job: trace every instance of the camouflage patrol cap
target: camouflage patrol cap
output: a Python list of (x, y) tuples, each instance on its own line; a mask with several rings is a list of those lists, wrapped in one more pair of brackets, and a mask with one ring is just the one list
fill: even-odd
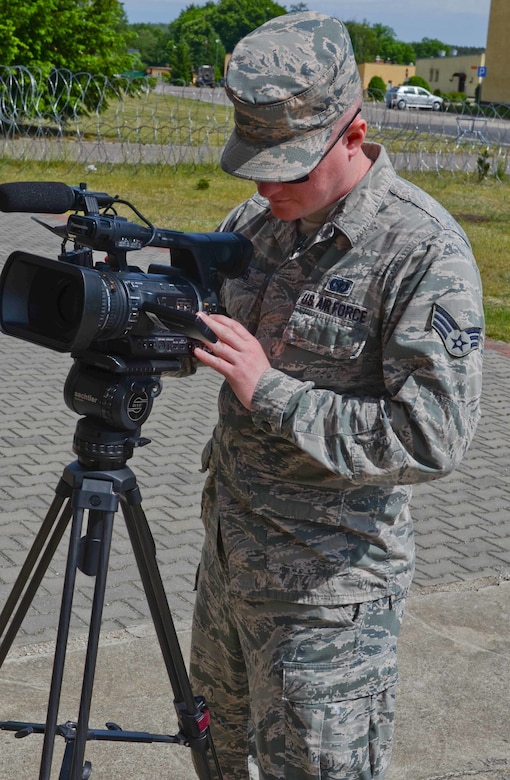
[(220, 164), (223, 170), (238, 177), (263, 181), (292, 181), (310, 172), (320, 162), (335, 123), (362, 99), (361, 82), (347, 29), (338, 19), (312, 12), (284, 14), (269, 21), (242, 39), (235, 47), (227, 70), (226, 91), (235, 108), (235, 128), (223, 151)]

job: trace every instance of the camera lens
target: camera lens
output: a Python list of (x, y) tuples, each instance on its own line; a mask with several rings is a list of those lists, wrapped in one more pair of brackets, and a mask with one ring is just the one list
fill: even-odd
[(22, 252), (14, 252), (7, 260), (2, 272), (0, 288), (0, 319), (3, 332), (61, 351), (71, 351), (88, 347), (97, 330), (104, 324), (109, 308), (106, 292), (98, 274), (93, 270), (56, 261)]
[[(124, 282), (119, 273), (102, 272), (98, 277), (91, 277), (90, 282), (99, 281), (99, 290), (94, 284), (94, 290), (86, 290), (85, 301), (86, 305), (90, 295), (97, 296), (99, 292), (101, 303), (92, 340), (99, 341), (120, 337), (130, 330), (133, 323), (137, 320), (138, 300), (136, 295), (132, 296), (128, 287)], [(92, 270), (93, 275), (98, 273)]]
[(61, 337), (65, 342), (72, 341), (81, 321), (81, 316), (83, 308), (83, 292), (76, 279), (63, 276), (59, 270), (50, 270), (45, 268), (35, 271), (29, 292), (27, 305), (28, 321), (29, 329), (34, 332), (38, 332), (47, 337)]
[(61, 322), (65, 326), (69, 326), (75, 324), (81, 318), (82, 303), (79, 296), (76, 295), (76, 291), (68, 280), (60, 280), (57, 286), (55, 298), (55, 310), (56, 320)]

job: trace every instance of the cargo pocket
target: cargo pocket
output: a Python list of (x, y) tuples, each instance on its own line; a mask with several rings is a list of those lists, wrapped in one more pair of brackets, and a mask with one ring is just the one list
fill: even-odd
[(371, 778), (384, 759), (380, 756), (386, 751), (389, 760), (393, 714), (394, 687), (397, 682), (396, 650), (392, 648), (382, 655), (361, 660), (357, 656), (344, 663), (334, 664), (309, 664), (283, 663), (283, 691), (285, 726), (285, 778), (290, 780), (296, 777), (321, 780), (344, 780), (348, 778)]

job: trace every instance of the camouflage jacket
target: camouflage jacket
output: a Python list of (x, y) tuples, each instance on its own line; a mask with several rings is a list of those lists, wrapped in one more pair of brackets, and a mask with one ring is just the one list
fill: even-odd
[(272, 364), (257, 384), (251, 412), (243, 407), (225, 382), (219, 396), (219, 420), (204, 457), (210, 473), (204, 494), (204, 518), (211, 554), (215, 545), (218, 516), (233, 590), (246, 596), (328, 604), (370, 600), (389, 593), (400, 594), (409, 588), (414, 562), (413, 534), (409, 508), (411, 485), (451, 473), (466, 452), (478, 422), (481, 387), (483, 324), (480, 278), (468, 241), (455, 220), (427, 194), (397, 176), (383, 148), (369, 143), (364, 148), (375, 164), (354, 190), (332, 208), (328, 219), (315, 236), (301, 237), (294, 224), (273, 218), (264, 199), (256, 195), (232, 212), (220, 229), (241, 231), (254, 242), (254, 260), (245, 277), (225, 281), (222, 296), (228, 314), (244, 324), (261, 342)]

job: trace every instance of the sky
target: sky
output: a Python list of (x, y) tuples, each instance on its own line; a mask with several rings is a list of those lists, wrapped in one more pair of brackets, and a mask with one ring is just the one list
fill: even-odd
[[(366, 21), (370, 24), (380, 23), (393, 29), (398, 40), (409, 43), (421, 40), (425, 37), (439, 40), (453, 46), (466, 46), (485, 47), (491, 0), (304, 0), (308, 10), (327, 14), (344, 20), (361, 22)], [(205, 5), (205, 0), (121, 0), (130, 23), (167, 23), (178, 17), (181, 11), (191, 4), (198, 6)], [(278, 0), (285, 9), (298, 4), (298, 0)]]

